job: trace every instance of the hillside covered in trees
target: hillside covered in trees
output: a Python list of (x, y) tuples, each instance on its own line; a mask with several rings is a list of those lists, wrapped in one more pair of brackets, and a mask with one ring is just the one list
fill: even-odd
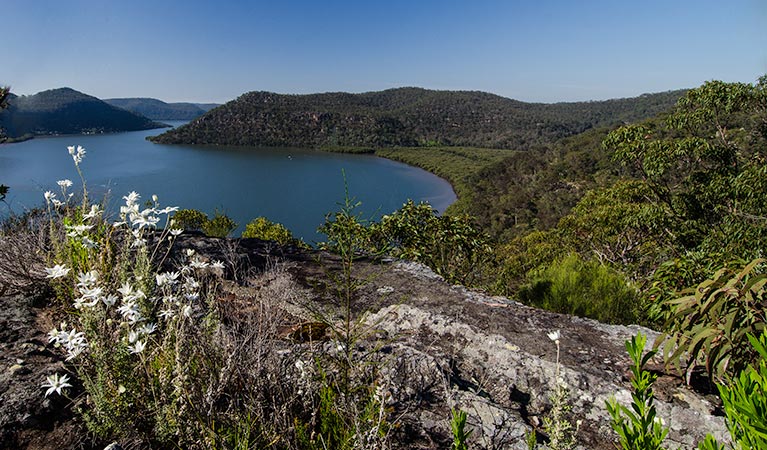
[(508, 149), (527, 149), (597, 127), (631, 122), (653, 116), (670, 108), (684, 92), (677, 91), (643, 95), (635, 98), (590, 102), (545, 104), (526, 103), (479, 91), (439, 91), (416, 88), (400, 88), (359, 94), (331, 93), (305, 95), (284, 95), (267, 92), (249, 92), (182, 127), (170, 131), (151, 139), (157, 143), (274, 146), (322, 147), (463, 146)]
[(44, 91), (30, 96), (17, 96), (10, 94), (8, 102), (8, 108), (0, 113), (0, 142), (9, 139), (21, 139), (41, 135), (70, 134), (82, 134), (141, 130), (159, 128), (166, 126), (139, 115), (110, 105), (99, 99), (68, 88), (61, 88)]
[(154, 120), (192, 120), (202, 115), (206, 112), (220, 105), (209, 103), (202, 104), (182, 102), (168, 103), (152, 98), (113, 98), (104, 100), (107, 104), (133, 112)]

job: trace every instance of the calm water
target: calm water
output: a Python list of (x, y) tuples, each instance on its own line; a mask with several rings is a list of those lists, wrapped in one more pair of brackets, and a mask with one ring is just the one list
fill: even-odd
[[(326, 213), (337, 209), (344, 196), (344, 171), (350, 195), (361, 202), (365, 217), (378, 216), (398, 209), (408, 198), (430, 202), (440, 212), (456, 199), (448, 182), (423, 170), (369, 155), (335, 154), (298, 149), (236, 148), (197, 146), (158, 145), (146, 141), (144, 137), (159, 134), (162, 129), (114, 134), (41, 138), (15, 144), (0, 145), (0, 183), (12, 187), (6, 200), (16, 214), (42, 204), (45, 190), (60, 191), (55, 181), (69, 177), (79, 188), (80, 182), (67, 149), (67, 145), (82, 145), (88, 152), (81, 166), (92, 198), (106, 195), (112, 209), (122, 202), (121, 197), (135, 189), (145, 200), (157, 193), (161, 205), (198, 209), (211, 214), (218, 208), (240, 224), (239, 234), (247, 222), (260, 215), (281, 223), (308, 242), (321, 240), (315, 229), (323, 222)], [(0, 203), (0, 215), (7, 215), (9, 209)]]

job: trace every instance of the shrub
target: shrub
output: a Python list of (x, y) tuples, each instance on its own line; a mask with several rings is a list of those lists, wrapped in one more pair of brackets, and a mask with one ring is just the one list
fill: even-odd
[(247, 224), (245, 230), (242, 234), (242, 238), (255, 238), (270, 241), (274, 241), (282, 245), (286, 245), (294, 242), (295, 239), (290, 231), (281, 224), (270, 221), (264, 217), (258, 217)]
[(174, 227), (192, 231), (203, 231), (207, 236), (220, 237), (227, 237), (233, 230), (237, 228), (237, 223), (220, 211), (216, 210), (212, 219), (211, 219), (204, 213), (198, 210), (192, 209), (183, 209), (176, 212), (173, 219), (173, 223)]
[(760, 335), (765, 329), (764, 303), (767, 299), (767, 274), (764, 259), (755, 259), (737, 273), (729, 269), (719, 269), (714, 276), (695, 287), (684, 290), (681, 297), (667, 302), (671, 309), (670, 318), (666, 326), (668, 331), (659, 337), (657, 343), (668, 337), (663, 349), (667, 362), (680, 366), (684, 359), (688, 364), (688, 376), (698, 360), (703, 360), (709, 376), (721, 378), (728, 374), (736, 374), (757, 360), (758, 354), (748, 343), (748, 334)]
[[(767, 448), (767, 384), (767, 333), (763, 332), (758, 339), (751, 334), (747, 335), (753, 350), (759, 354), (758, 362), (752, 364), (730, 382), (718, 386), (727, 420), (727, 424), (731, 437), (737, 448), (760, 449)], [(700, 446), (706, 449), (719, 449), (712, 437), (708, 436), (705, 442), (708, 447)]]
[(208, 220), (208, 218), (206, 214), (198, 210), (192, 209), (181, 209), (174, 215), (173, 220), (174, 226), (185, 230), (196, 231), (202, 231), (203, 227)]
[(222, 238), (227, 237), (230, 233), (236, 229), (238, 224), (226, 215), (218, 210), (214, 213), (214, 217), (203, 224), (202, 229), (205, 234), (209, 236)]
[(612, 428), (618, 433), (621, 448), (625, 450), (664, 450), (662, 444), (669, 430), (663, 426), (662, 422), (656, 415), (652, 385), (658, 376), (643, 368), (654, 355), (655, 351), (643, 354), (646, 341), (646, 337), (640, 333), (626, 342), (626, 348), (632, 361), (631, 369), (632, 375), (631, 383), (633, 388), (631, 408), (621, 405), (613, 398), (606, 402), (606, 406), (611, 418)]
[(532, 274), (529, 284), (521, 288), (518, 295), (522, 302), (557, 312), (593, 318), (608, 323), (634, 323), (637, 318), (637, 293), (624, 276), (605, 265), (595, 261), (584, 261), (576, 254), (571, 254), (547, 268)]
[(484, 279), (483, 271), (492, 259), (492, 250), (488, 243), (489, 238), (477, 227), (468, 215), (440, 215), (427, 203), (415, 203), (409, 199), (401, 209), (382, 218), (380, 222), (370, 227), (370, 239), (374, 248), (379, 251), (387, 251), (398, 257), (422, 262), (449, 281), (472, 285)]

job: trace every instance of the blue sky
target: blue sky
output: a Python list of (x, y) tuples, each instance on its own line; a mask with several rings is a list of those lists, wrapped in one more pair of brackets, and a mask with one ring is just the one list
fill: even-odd
[(67, 86), (98, 97), (153, 97), (168, 101), (225, 102), (251, 90), (297, 93), (340, 91), (359, 92), (406, 86), (456, 90), (481, 90), (524, 101), (545, 102), (593, 100), (622, 97), (695, 86), (712, 79), (752, 82), (767, 71), (767, 1), (761, 0), (611, 0), (479, 0), (291, 1), (49, 0), (4, 0), (2, 5), (4, 44), (0, 66), (0, 84), (10, 85), (16, 94), (32, 94), (45, 89)]

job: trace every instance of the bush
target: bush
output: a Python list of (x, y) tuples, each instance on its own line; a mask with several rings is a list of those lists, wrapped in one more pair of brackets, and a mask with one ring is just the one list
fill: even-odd
[(636, 291), (624, 276), (607, 266), (595, 261), (584, 261), (576, 254), (572, 254), (554, 263), (549, 267), (533, 274), (530, 283), (521, 288), (518, 295), (522, 302), (557, 312), (593, 318), (606, 323), (633, 323), (637, 320), (638, 296)]
[(282, 245), (292, 244), (295, 240), (295, 239), (290, 231), (281, 224), (270, 221), (264, 217), (258, 217), (247, 224), (245, 230), (242, 234), (242, 238), (255, 238), (270, 241), (274, 241)]
[[(759, 356), (758, 361), (749, 366), (730, 382), (730, 385), (724, 384), (718, 386), (727, 419), (727, 424), (732, 440), (737, 444), (737, 448), (767, 448), (767, 398), (765, 394), (767, 390), (767, 335), (763, 332), (758, 339), (752, 335), (747, 335), (752, 348)], [(711, 445), (712, 438), (707, 437), (708, 448), (717, 449), (721, 447)]]
[(380, 222), (370, 227), (370, 241), (377, 251), (387, 251), (395, 256), (424, 263), (448, 281), (472, 285), (484, 279), (483, 271), (491, 260), (492, 250), (488, 243), (488, 238), (474, 223), (468, 215), (440, 215), (427, 203), (416, 204), (410, 199), (401, 209), (382, 218)]
[(223, 213), (217, 210), (214, 214), (213, 219), (209, 219), (207, 215), (199, 210), (191, 209), (182, 209), (175, 213), (173, 220), (173, 227), (191, 231), (203, 231), (207, 236), (220, 237), (227, 237), (233, 230), (237, 228), (237, 223)]
[(668, 337), (663, 349), (666, 360), (680, 366), (683, 359), (688, 363), (688, 374), (698, 360), (703, 360), (709, 376), (720, 378), (738, 373), (759, 358), (755, 349), (748, 345), (748, 334), (759, 335), (765, 330), (764, 303), (767, 298), (767, 270), (764, 259), (755, 259), (738, 273), (728, 269), (720, 269), (712, 278), (682, 292), (682, 297), (666, 302), (671, 309), (671, 317), (666, 326), (668, 332), (660, 337), (657, 342)]
[(182, 209), (177, 211), (173, 218), (173, 223), (176, 228), (192, 231), (202, 231), (204, 225), (208, 220), (208, 216), (199, 210), (191, 209)]
[(208, 220), (203, 224), (202, 229), (205, 234), (209, 236), (222, 238), (227, 237), (230, 233), (236, 229), (238, 224), (222, 212), (216, 210), (213, 219)]

